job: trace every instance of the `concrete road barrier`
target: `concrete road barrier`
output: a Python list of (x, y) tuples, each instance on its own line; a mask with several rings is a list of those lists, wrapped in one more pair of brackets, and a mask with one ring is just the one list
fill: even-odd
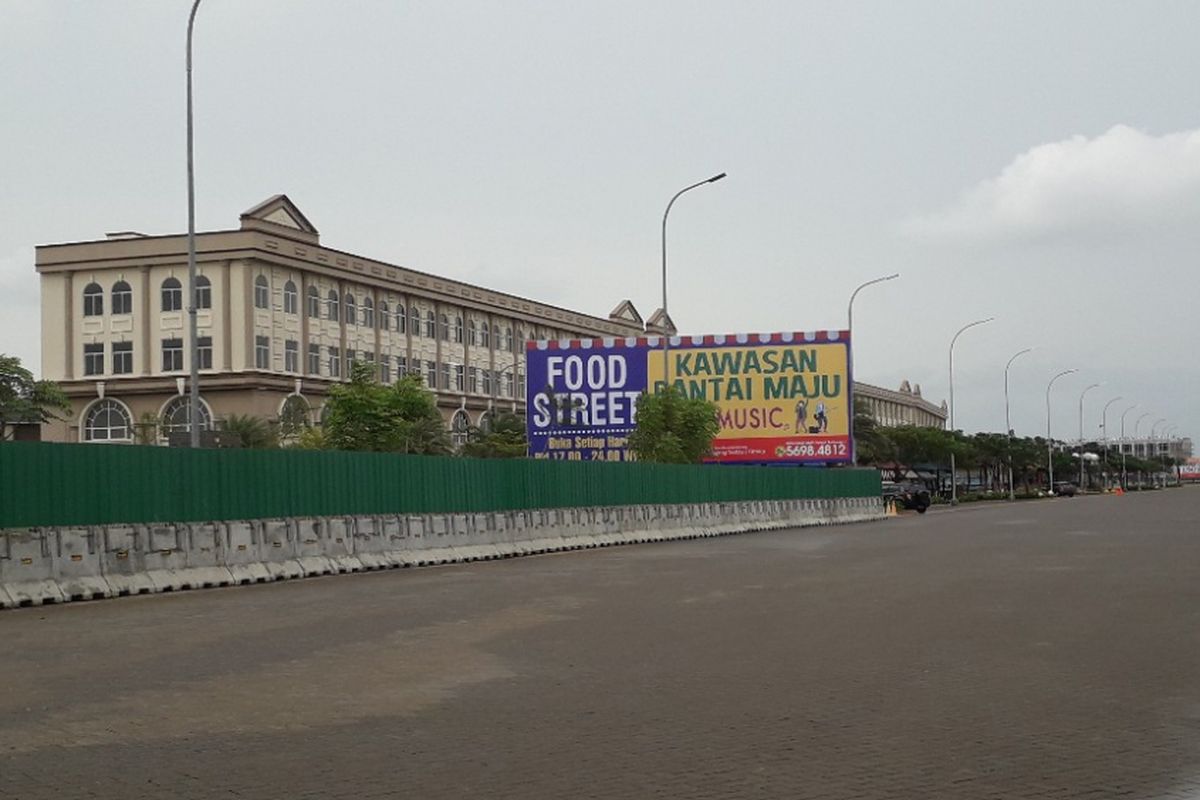
[(883, 519), (883, 503), (877, 498), (840, 499), (732, 502), (674, 505), (525, 510), (509, 512), (302, 518), (171, 524), (15, 529), (0, 531), (0, 607), (14, 607), (263, 582), (374, 569), (464, 562), (560, 551), (726, 535), (764, 530)]

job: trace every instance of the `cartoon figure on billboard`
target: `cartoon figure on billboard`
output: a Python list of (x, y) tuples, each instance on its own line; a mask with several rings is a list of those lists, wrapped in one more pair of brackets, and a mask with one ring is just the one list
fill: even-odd
[(818, 402), (814, 418), (817, 423), (814, 433), (826, 433), (828, 426), (828, 420), (826, 412), (826, 408), (824, 402)]
[(807, 399), (800, 399), (795, 406), (796, 419), (795, 424), (794, 433), (798, 433), (807, 432)]

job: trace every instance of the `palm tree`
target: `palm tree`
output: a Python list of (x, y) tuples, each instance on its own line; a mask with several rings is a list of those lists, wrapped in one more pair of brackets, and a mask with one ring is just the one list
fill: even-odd
[(243, 448), (261, 449), (277, 447), (278, 442), (277, 433), (271, 425), (264, 419), (251, 415), (245, 415), (229, 414), (220, 424), (220, 430), (238, 435)]

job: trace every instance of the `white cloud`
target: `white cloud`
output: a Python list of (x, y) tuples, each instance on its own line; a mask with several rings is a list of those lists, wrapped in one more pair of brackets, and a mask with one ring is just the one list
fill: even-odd
[(0, 353), (18, 356), (23, 365), (38, 375), (40, 371), (40, 299), (38, 277), (34, 270), (34, 252), (32, 248), (20, 248), (6, 256), (0, 256)]
[(971, 188), (954, 204), (938, 212), (906, 221), (903, 232), (917, 239), (954, 242), (1017, 242), (1087, 235), (1105, 237), (1138, 231), (1167, 229), (1193, 216), (1200, 207), (1200, 129), (1154, 136), (1120, 124), (1094, 138), (1079, 136), (1037, 146), (1016, 157), (1000, 174)]

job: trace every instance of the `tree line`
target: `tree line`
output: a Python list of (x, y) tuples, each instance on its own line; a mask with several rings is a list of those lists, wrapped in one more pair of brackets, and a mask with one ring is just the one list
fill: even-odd
[[(858, 465), (875, 465), (895, 480), (902, 480), (907, 470), (919, 466), (934, 472), (948, 471), (952, 453), (958, 470), (966, 472), (967, 484), (993, 491), (1007, 490), (1008, 468), (1011, 461), (1015, 485), (1029, 491), (1046, 483), (1048, 475), (1048, 443), (1044, 437), (1009, 436), (1002, 433), (983, 432), (972, 434), (935, 428), (912, 426), (886, 427), (878, 425), (865, 404), (860, 402), (855, 407), (855, 433)], [(1106, 464), (1103, 442), (1086, 442), (1082, 452), (1095, 454), (1100, 459), (1085, 467), (1091, 481), (1102, 482), (1106, 476), (1111, 479), (1121, 474), (1121, 453), (1115, 448), (1108, 448)], [(1077, 448), (1056, 449), (1052, 453), (1055, 480), (1077, 481), (1079, 477), (1079, 460), (1075, 453)], [(1178, 463), (1170, 457), (1145, 459), (1125, 455), (1125, 469), (1128, 474), (1155, 474)]]

